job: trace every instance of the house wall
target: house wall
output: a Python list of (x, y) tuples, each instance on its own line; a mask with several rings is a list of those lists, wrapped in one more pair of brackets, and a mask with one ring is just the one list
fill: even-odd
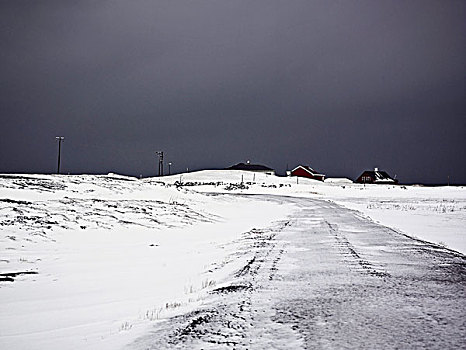
[(315, 176), (311, 174), (305, 170), (301, 168), (299, 168), (291, 172), (291, 176), (305, 177), (321, 181), (324, 181), (324, 176)]
[(372, 183), (374, 182), (374, 178), (365, 172), (363, 174), (359, 176), (356, 180), (357, 183)]

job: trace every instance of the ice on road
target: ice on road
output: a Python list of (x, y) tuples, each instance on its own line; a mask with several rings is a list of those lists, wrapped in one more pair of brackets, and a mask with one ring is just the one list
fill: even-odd
[(423, 241), (413, 239), (362, 217), (359, 213), (326, 201), (319, 200), (263, 196), (262, 200), (291, 201), (297, 208), (290, 218), (267, 228), (253, 230), (244, 234), (235, 261), (242, 261), (227, 283), (212, 289), (210, 296), (199, 309), (158, 323), (145, 335), (128, 345), (127, 349), (159, 349), (163, 348), (210, 349), (447, 349), (464, 348), (466, 336), (466, 260), (463, 255)]

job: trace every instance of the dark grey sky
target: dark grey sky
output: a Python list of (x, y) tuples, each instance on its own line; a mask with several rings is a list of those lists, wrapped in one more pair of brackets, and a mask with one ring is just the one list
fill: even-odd
[(55, 172), (57, 149), (55, 136), (64, 135), (62, 171), (73, 173), (101, 173), (112, 172), (148, 176), (155, 175), (157, 168), (155, 150), (164, 150), (175, 171), (206, 168), (221, 168), (249, 159), (284, 172), (286, 165), (308, 164), (330, 176), (357, 177), (363, 170), (378, 166), (406, 182), (446, 183), (448, 174), (453, 183), (466, 183), (466, 14), (466, 2), (462, 0), (354, 1), (166, 1), (0, 1), (0, 172)]

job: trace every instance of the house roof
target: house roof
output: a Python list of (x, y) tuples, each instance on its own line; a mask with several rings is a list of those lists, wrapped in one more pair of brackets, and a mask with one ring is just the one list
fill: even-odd
[(258, 171), (272, 171), (274, 170), (266, 166), (258, 164), (243, 163), (239, 163), (237, 164), (232, 166), (226, 169), (229, 170), (239, 170)]
[(366, 171), (361, 175), (368, 175), (375, 179), (374, 181), (377, 182), (395, 182), (395, 180), (389, 176), (387, 172), (383, 171), (375, 170), (371, 170), (373, 171)]
[(292, 172), (300, 168), (301, 168), (308, 172), (312, 175), (317, 176), (326, 176), (323, 174), (321, 174), (315, 171), (315, 170), (308, 166), (298, 165), (297, 167), (292, 170)]

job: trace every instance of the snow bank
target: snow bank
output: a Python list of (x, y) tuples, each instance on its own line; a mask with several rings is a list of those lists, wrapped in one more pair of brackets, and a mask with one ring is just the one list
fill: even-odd
[(353, 181), (347, 178), (327, 178), (323, 181), (326, 183), (343, 184), (352, 184), (353, 182)]
[(143, 181), (117, 176), (0, 176), (0, 252), (0, 272), (5, 279), (0, 285), (0, 349), (115, 349), (134, 339), (152, 323), (180, 311), (195, 307), (211, 287), (225, 278), (223, 269), (216, 270), (211, 267), (225, 260), (235, 249), (234, 241), (244, 232), (286, 216), (289, 208), (271, 202), (255, 201), (229, 196), (208, 196), (174, 187), (167, 187), (154, 181)]
[[(319, 198), (326, 200), (331, 200), (351, 209), (358, 211), (381, 224), (392, 228), (410, 236), (438, 244), (459, 252), (466, 254), (466, 187), (462, 186), (427, 187), (419, 186), (356, 184), (347, 179), (335, 178), (329, 178), (324, 182), (303, 178), (274, 176), (241, 171), (218, 171), (214, 170), (195, 172), (181, 175), (182, 179), (189, 180), (192, 189), (201, 192), (227, 192), (257, 194), (269, 194), (302, 197)], [(233, 187), (226, 191), (226, 183), (240, 183), (243, 179), (244, 187)], [(177, 179), (174, 176), (159, 178), (162, 182), (173, 183)], [(216, 181), (216, 185), (208, 185), (209, 179)]]

